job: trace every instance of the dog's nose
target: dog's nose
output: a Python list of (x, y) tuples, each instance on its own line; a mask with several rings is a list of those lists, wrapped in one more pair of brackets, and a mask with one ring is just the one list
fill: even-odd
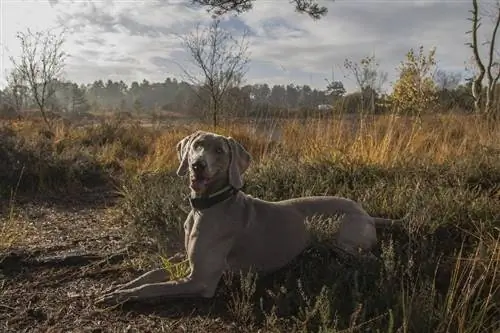
[(206, 163), (202, 160), (198, 160), (192, 164), (192, 169), (197, 172), (200, 171), (201, 171), (206, 167)]

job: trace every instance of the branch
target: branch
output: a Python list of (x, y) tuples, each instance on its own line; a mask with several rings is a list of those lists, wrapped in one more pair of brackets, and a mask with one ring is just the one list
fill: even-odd
[[(192, 3), (207, 7), (208, 7), (207, 11), (212, 13), (216, 16), (220, 16), (232, 12), (239, 14), (247, 12), (253, 8), (253, 4), (255, 0), (192, 0)], [(300, 13), (304, 13), (315, 19), (319, 19), (327, 14), (328, 10), (325, 6), (320, 6), (316, 0), (289, 0), (289, 4), (295, 5), (295, 10)]]
[(469, 43), (470, 47), (472, 48), (474, 57), (480, 71), (479, 77), (482, 81), (483, 76), (484, 78), (485, 67), (480, 57), (478, 49), (478, 42), (477, 33), (480, 25), (479, 21), (478, 12), (478, 5), (477, 0), (472, 0), (473, 8), (471, 12), (472, 14), (472, 19), (471, 19), (473, 27), (470, 33), (472, 34), (472, 43)]
[(498, 6), (497, 11), (496, 21), (495, 24), (492, 34), (489, 51), (489, 58), (487, 70), (487, 74), (490, 85), (495, 84), (498, 79), (498, 74), (495, 80), (494, 76), (493, 78), (492, 70), (495, 48), (496, 34), (497, 36), (498, 29), (500, 25), (500, 6)]

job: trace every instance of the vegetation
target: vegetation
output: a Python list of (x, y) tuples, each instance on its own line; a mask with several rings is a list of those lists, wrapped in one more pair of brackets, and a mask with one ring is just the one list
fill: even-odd
[[(334, 221), (310, 221), (316, 240), (312, 247), (288, 267), (269, 277), (227, 275), (216, 298), (201, 304), (195, 300), (175, 306), (181, 321), (172, 322), (169, 303), (154, 306), (155, 313), (163, 313), (160, 323), (165, 327), (197, 322), (193, 329), (204, 329), (213, 324), (213, 317), (204, 315), (209, 308), (216, 317), (222, 318), (223, 329), (230, 330), (231, 322), (238, 322), (242, 331), (315, 331), (355, 330), (429, 332), (493, 332), (498, 326), (499, 309), (493, 300), (500, 295), (497, 275), (499, 259), (500, 125), (474, 116), (448, 114), (440, 116), (424, 116), (419, 123), (412, 117), (382, 116), (364, 116), (363, 126), (347, 117), (310, 120), (305, 125), (299, 120), (275, 121), (281, 132), (281, 141), (272, 143), (265, 134), (255, 134), (253, 126), (235, 124), (221, 128), (220, 132), (234, 136), (250, 150), (255, 160), (246, 177), (248, 193), (269, 200), (277, 200), (295, 196), (329, 194), (345, 196), (360, 201), (371, 214), (394, 217), (410, 214), (409, 225), (382, 233), (378, 254), (381, 259), (379, 266), (336, 256), (329, 248)], [(129, 253), (129, 261), (114, 266), (120, 273), (114, 278), (123, 281), (151, 266), (164, 266), (176, 276), (185, 272), (184, 264), (169, 261), (166, 254), (180, 251), (183, 238), (182, 224), (189, 206), (184, 199), (187, 191), (184, 181), (173, 174), (176, 167), (175, 142), (196, 128), (211, 128), (206, 124), (195, 124), (162, 129), (149, 129), (126, 122), (108, 120), (91, 129), (62, 124), (56, 127), (57, 138), (42, 140), (33, 133), (34, 124), (12, 123), (2, 130), (15, 145), (8, 153), (19, 154), (5, 163), (4, 170), (17, 166), (8, 178), (1, 178), (5, 190), (19, 182), (17, 195), (20, 199), (30, 184), (38, 184), (40, 189), (54, 189), (56, 178), (60, 189), (65, 185), (74, 191), (79, 186), (104, 185), (113, 179), (122, 197), (113, 209), (118, 216), (104, 225), (97, 223), (92, 228), (107, 230), (109, 223), (129, 231), (124, 243), (145, 242), (153, 245), (154, 250), (139, 249)], [(27, 246), (34, 232), (28, 222), (15, 218), (16, 214), (6, 214), (2, 231), (2, 246)], [(74, 301), (84, 305), (92, 299), (85, 298)], [(157, 254), (145, 259), (143, 252)]]
[[(492, 58), (465, 84), (459, 74), (436, 70), (435, 50), (409, 50), (399, 69), (399, 77), (390, 96), (380, 90), (387, 75), (380, 71), (375, 56), (344, 62), (359, 91), (347, 94), (341, 81), (331, 80), (324, 91), (296, 85), (240, 85), (246, 56), (236, 51), (237, 66), (231, 67), (215, 66), (201, 81), (188, 83), (169, 78), (160, 83), (99, 81), (86, 86), (57, 78), (63, 62), (62, 39), (42, 34), (22, 36), (26, 42), (21, 63), (9, 76), (9, 84), (0, 94), (0, 277), (0, 328), (1, 332), (87, 330), (91, 331), (342, 332), (449, 332), (468, 333), (499, 332), (500, 309), (500, 122), (495, 118), (498, 114), (496, 62)], [(331, 248), (337, 220), (312, 218), (307, 224), (314, 238), (310, 247), (290, 264), (272, 275), (226, 273), (214, 298), (163, 300), (157, 304), (135, 304), (113, 309), (96, 309), (95, 296), (113, 283), (123, 283), (154, 267), (163, 267), (173, 279), (189, 273), (184, 251), (183, 222), (189, 211), (187, 183), (175, 175), (177, 165), (176, 142), (196, 130), (213, 130), (203, 117), (208, 112), (216, 116), (217, 133), (232, 136), (248, 149), (254, 161), (245, 175), (247, 193), (269, 201), (307, 195), (338, 195), (359, 201), (371, 215), (397, 218), (408, 216), (406, 223), (381, 231), (374, 263), (340, 255)], [(217, 15), (250, 10), (255, 0), (192, 0)], [(327, 10), (311, 0), (292, 0), (298, 10), (319, 19)], [(479, 20), (477, 2), (473, 1), (473, 51), (477, 54)], [(202, 39), (192, 39), (193, 55), (197, 55), (214, 35), (213, 29)], [(232, 53), (223, 47), (215, 58), (194, 57), (201, 68)], [(218, 106), (202, 103), (205, 91)], [(491, 77), (493, 83), (483, 90), (482, 77)], [(47, 60), (58, 60), (45, 75)], [(319, 104), (330, 104), (333, 110), (319, 109)], [(40, 42), (43, 48), (31, 47)]]
[[(498, 61), (498, 53), (496, 49), (496, 38), (500, 22), (500, 4), (498, 1), (493, 5), (492, 16), (494, 20), (494, 24), (490, 39), (485, 43), (489, 44), (488, 51), (488, 63), (485, 65), (479, 51), (480, 43), (477, 36), (481, 24), (480, 22), (481, 18), (479, 12), (478, 0), (473, 0), (471, 12), (472, 16), (470, 19), (472, 26), (470, 33), (473, 39), (469, 44), (472, 50), (475, 64), (478, 70), (473, 79), (472, 86), (472, 92), (474, 99), (475, 111), (479, 113), (482, 112), (489, 114), (496, 114), (498, 111), (498, 102), (495, 98), (497, 84), (500, 77), (500, 65)], [(483, 80), (485, 76), (487, 77), (486, 101), (483, 105)]]
[(435, 49), (430, 49), (428, 56), (425, 55), (423, 45), (419, 49), (418, 54), (412, 49), (407, 53), (405, 62), (401, 64), (399, 70), (400, 76), (398, 81), (394, 85), (394, 90), (392, 94), (393, 104), (398, 113), (409, 114), (420, 114), (425, 111), (433, 108), (437, 99), (437, 91), (435, 82), (433, 78), (436, 63), (435, 58)]
[[(207, 7), (208, 11), (217, 16), (233, 12), (239, 14), (251, 10), (255, 0), (193, 0), (191, 2)], [(316, 0), (291, 0), (290, 3), (294, 4), (297, 12), (303, 13), (307, 14), (314, 19), (318, 19), (327, 14), (327, 8), (323, 6), (320, 6)]]
[(235, 40), (231, 34), (221, 28), (219, 19), (215, 19), (209, 27), (202, 31), (198, 26), (196, 33), (187, 35), (184, 39), (184, 45), (191, 57), (194, 64), (201, 73), (202, 80), (196, 75), (187, 70), (183, 71), (195, 87), (200, 87), (200, 89), (194, 90), (203, 104), (209, 105), (210, 113), (212, 117), (212, 123), (215, 129), (218, 124), (218, 115), (223, 110), (227, 95), (230, 89), (238, 86), (244, 74), (249, 60), (247, 55), (248, 49), (248, 43), (244, 35), (240, 40)]
[(32, 32), (29, 28), (26, 32), (18, 32), (17, 37), (21, 45), (21, 56), (19, 62), (15, 59), (11, 59), (15, 66), (12, 75), (15, 84), (13, 94), (23, 93), (18, 84), (26, 82), (30, 92), (30, 95), (38, 107), (44, 121), (49, 131), (51, 130), (51, 123), (47, 115), (46, 110), (48, 102), (55, 92), (55, 87), (52, 83), (59, 78), (64, 67), (64, 63), (66, 55), (62, 49), (64, 39), (48, 30), (44, 31)]

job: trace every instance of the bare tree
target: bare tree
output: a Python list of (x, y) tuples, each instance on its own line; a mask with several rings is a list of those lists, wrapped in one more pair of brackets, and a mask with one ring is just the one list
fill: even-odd
[[(190, 0), (194, 3), (207, 7), (208, 11), (217, 16), (232, 12), (239, 14), (252, 10), (255, 0)], [(316, 0), (289, 0), (289, 3), (294, 5), (297, 12), (306, 14), (315, 19), (319, 19), (325, 15), (329, 11), (325, 6), (320, 6)]]
[(15, 70), (20, 76), (29, 86), (32, 97), (38, 106), (43, 119), (47, 126), (50, 132), (52, 127), (46, 113), (46, 106), (47, 102), (54, 93), (54, 83), (61, 74), (64, 67), (65, 59), (66, 55), (62, 48), (64, 41), (62, 35), (56, 35), (50, 30), (33, 32), (29, 29), (25, 32), (17, 32), (17, 38), (21, 45), (21, 55), (19, 61), (11, 57)]
[(472, 17), (468, 19), (472, 22), (472, 29), (468, 33), (472, 35), (472, 41), (468, 45), (472, 48), (473, 55), (478, 71), (473, 79), (472, 88), (472, 92), (474, 100), (474, 104), (476, 112), (481, 112), (482, 108), (482, 102), (483, 80), (486, 74), (487, 79), (486, 100), (484, 111), (487, 113), (493, 112), (492, 104), (495, 99), (495, 89), (500, 77), (500, 65), (495, 59), (495, 45), (498, 29), (500, 25), (500, 4), (497, 0), (495, 7), (493, 16), (494, 20), (494, 26), (491, 35), (491, 39), (486, 43), (489, 44), (488, 53), (488, 58), (486, 66), (479, 52), (478, 31), (481, 25), (481, 18), (479, 12), (478, 0), (473, 0), (471, 13)]
[[(195, 32), (184, 37), (183, 42), (184, 46), (191, 56), (194, 64), (200, 71), (202, 75), (197, 75), (184, 69), (185, 74), (191, 83), (197, 86), (202, 92), (209, 96), (210, 102), (210, 110), (212, 117), (213, 127), (217, 126), (218, 115), (222, 110), (224, 99), (228, 90), (240, 84), (245, 73), (249, 59), (247, 55), (248, 47), (248, 42), (245, 33), (240, 39), (236, 39), (228, 32), (221, 28), (219, 19), (214, 19), (209, 27), (202, 29), (198, 26)], [(201, 98), (203, 94), (197, 94)]]
[(365, 95), (369, 95), (371, 108), (373, 112), (375, 108), (375, 95), (381, 93), (382, 87), (387, 79), (387, 73), (379, 70), (379, 64), (374, 55), (362, 58), (358, 63), (345, 58), (344, 67), (348, 72), (345, 76), (353, 78), (360, 92), (360, 102), (363, 110), (365, 106)]
[(459, 72), (455, 72), (447, 71), (440, 69), (439, 68), (436, 72), (435, 77), (435, 81), (438, 88), (438, 89), (443, 90), (448, 90), (448, 91), (456, 89), (460, 83), (460, 82), (462, 78), (462, 74)]

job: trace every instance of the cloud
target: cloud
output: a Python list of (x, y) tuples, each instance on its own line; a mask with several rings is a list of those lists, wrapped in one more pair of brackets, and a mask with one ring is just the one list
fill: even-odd
[[(251, 63), (247, 76), (247, 82), (310, 84), (318, 88), (324, 88), (333, 68), (336, 79), (344, 80), (350, 91), (354, 88), (353, 80), (345, 80), (342, 65), (346, 58), (357, 60), (374, 53), (381, 65), (381, 69), (389, 73), (389, 82), (396, 78), (395, 69), (410, 48), (437, 46), (437, 56), (441, 69), (462, 70), (470, 54), (465, 33), (469, 28), (469, 1), (421, 0), (408, 1), (352, 0), (320, 1), (330, 9), (326, 17), (316, 21), (307, 16), (295, 12), (294, 7), (286, 1), (268, 1), (258, 0), (251, 11), (237, 17), (226, 16), (221, 26), (237, 36), (247, 31), (250, 38)], [(192, 5), (190, 0), (150, 1), (59, 1), (55, 0), (22, 2), (2, 1), (4, 12), (2, 32), (2, 75), (9, 66), (8, 56), (19, 57), (19, 47), (15, 38), (16, 31), (28, 28), (39, 29), (63, 26), (66, 30), (66, 51), (72, 55), (67, 61), (66, 74), (69, 79), (80, 82), (91, 82), (97, 79), (119, 79), (129, 82), (135, 80), (163, 81), (168, 76), (182, 76), (181, 67), (190, 67), (189, 55), (182, 49), (181, 37), (195, 29), (198, 24), (205, 25), (211, 21), (205, 9)], [(482, 29), (487, 32), (492, 23), (485, 18)]]
[[(343, 76), (341, 66), (346, 58), (357, 60), (374, 53), (381, 64), (383, 70), (389, 72), (392, 81), (395, 77), (394, 70), (410, 48), (417, 48), (421, 43), (428, 49), (433, 46), (437, 46), (437, 54), (442, 66), (453, 69), (462, 68), (467, 56), (467, 50), (464, 44), (466, 39), (468, 3), (462, 2), (426, 1), (402, 2), (386, 1), (337, 1), (333, 4), (328, 3), (329, 15), (320, 21), (314, 21), (305, 16), (293, 12), (293, 8), (284, 8), (278, 10), (277, 5), (270, 2), (256, 4), (253, 12), (243, 15), (241, 19), (258, 34), (252, 48), (252, 59), (290, 68), (299, 68), (314, 75), (328, 77), (332, 67)], [(272, 24), (278, 21), (282, 24)]]

